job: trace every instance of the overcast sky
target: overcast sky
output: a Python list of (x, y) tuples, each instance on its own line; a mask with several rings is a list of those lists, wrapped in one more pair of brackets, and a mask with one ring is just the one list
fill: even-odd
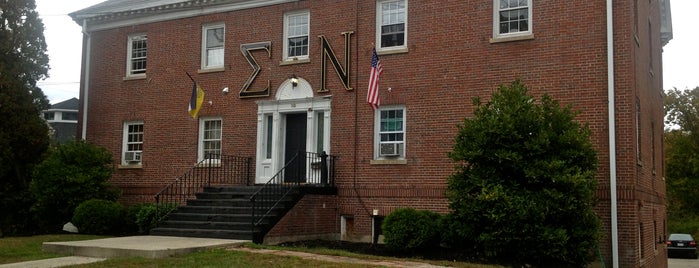
[[(45, 34), (50, 62), (49, 78), (38, 83), (52, 104), (78, 96), (81, 62), (82, 35), (80, 26), (71, 20), (67, 14), (104, 1), (105, 0), (36, 0), (37, 8), (45, 25)], [(699, 87), (699, 37), (693, 12), (699, 9), (699, 0), (671, 0), (671, 8), (673, 23), (673, 39), (663, 48), (664, 89), (670, 89), (674, 87), (681, 89)]]

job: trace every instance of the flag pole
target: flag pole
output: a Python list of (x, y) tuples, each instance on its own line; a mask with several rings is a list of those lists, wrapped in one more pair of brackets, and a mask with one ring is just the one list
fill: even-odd
[(195, 81), (190, 74), (186, 71), (185, 72), (186, 74), (192, 81), (193, 82), (197, 83)]

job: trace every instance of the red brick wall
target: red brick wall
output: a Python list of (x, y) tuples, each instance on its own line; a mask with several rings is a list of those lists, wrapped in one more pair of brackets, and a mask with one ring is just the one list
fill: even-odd
[(265, 237), (265, 243), (275, 243), (281, 241), (290, 241), (306, 239), (331, 238), (337, 239), (337, 235), (339, 232), (340, 220), (337, 214), (337, 196), (307, 195), (294, 206)]
[[(610, 231), (608, 120), (605, 2), (601, 1), (554, 1), (534, 0), (533, 40), (492, 43), (492, 1), (442, 1), (410, 0), (408, 7), (408, 53), (381, 56), (384, 71), (381, 81), (382, 104), (403, 104), (407, 107), (406, 138), (407, 165), (372, 165), (373, 147), (373, 113), (365, 101), (371, 53), (375, 32), (375, 1), (345, 1), (317, 0), (292, 3), (101, 31), (92, 33), (91, 65), (87, 139), (110, 149), (118, 163), (120, 158), (123, 121), (142, 120), (145, 124), (143, 169), (118, 169), (111, 181), (123, 188), (125, 202), (147, 202), (155, 191), (190, 168), (196, 161), (198, 121), (190, 118), (186, 111), (192, 84), (184, 73), (189, 72), (207, 92), (206, 101), (199, 115), (223, 117), (223, 153), (254, 157), (257, 122), (257, 100), (272, 100), (280, 84), (293, 74), (306, 79), (316, 89), (320, 87), (320, 47), (317, 35), (326, 35), (340, 61), (344, 52), (342, 32), (353, 31), (351, 46), (351, 91), (345, 90), (330, 66), (327, 71), (327, 92), (315, 95), (332, 95), (331, 153), (338, 156), (337, 171), (338, 194), (332, 217), (315, 202), (321, 197), (307, 197), (284, 220), (284, 226), (301, 226), (293, 215), (310, 209), (319, 215), (315, 222), (328, 221), (317, 229), (274, 228), (274, 236), (317, 230), (338, 232), (339, 215), (353, 215), (354, 232), (367, 235), (371, 233), (371, 211), (376, 208), (383, 217), (397, 208), (406, 206), (448, 213), (448, 202), (444, 195), (446, 179), (453, 171), (454, 164), (448, 157), (458, 125), (466, 117), (472, 116), (472, 97), (488, 99), (497, 86), (520, 78), (537, 98), (544, 93), (581, 111), (579, 120), (590, 125), (599, 160), (598, 212), (606, 234), (601, 243), (605, 261), (611, 260)], [(654, 251), (653, 233), (665, 235), (665, 189), (663, 180), (661, 66), (657, 7), (650, 7), (646, 1), (614, 1), (616, 146), (620, 258), (623, 267), (661, 266), (665, 257), (662, 244)], [(281, 66), (284, 11), (310, 9), (310, 63)], [(225, 71), (197, 74), (200, 64), (201, 25), (215, 22), (226, 22)], [(271, 80), (271, 97), (240, 99), (237, 94), (252, 70), (238, 49), (240, 44), (272, 41), (271, 58), (261, 51), (253, 52), (262, 70), (251, 89), (258, 89)], [(148, 33), (148, 66), (146, 79), (124, 81), (127, 34)], [(654, 24), (651, 47), (647, 43), (648, 13)], [(643, 260), (638, 246), (640, 221), (643, 225)], [(654, 77), (649, 77), (649, 53), (653, 54)], [(638, 45), (634, 37), (634, 18), (639, 20)], [(231, 93), (224, 96), (220, 90), (229, 86)], [(638, 123), (641, 131), (637, 143), (635, 130)], [(642, 114), (636, 123), (636, 106)], [(638, 13), (634, 12), (634, 2), (639, 4)], [(642, 157), (637, 159), (637, 147)]]

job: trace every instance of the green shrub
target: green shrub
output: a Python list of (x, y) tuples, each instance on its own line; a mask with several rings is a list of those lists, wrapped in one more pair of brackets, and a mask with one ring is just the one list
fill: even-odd
[[(136, 214), (136, 218), (135, 222), (138, 227), (138, 232), (141, 234), (148, 234), (151, 229), (157, 226), (157, 225), (164, 215), (166, 215), (173, 211), (177, 208), (177, 204), (173, 203), (167, 203), (158, 205), (154, 204), (144, 204)], [(160, 217), (157, 216), (156, 213), (160, 215)]]
[(454, 150), (448, 154), (456, 164), (455, 173), (449, 177), (447, 193), (452, 211), (447, 225), (453, 235), (451, 243), (491, 260), (506, 261), (516, 266), (585, 266), (595, 259), (600, 231), (600, 223), (594, 212), (597, 159), (590, 137), (591, 132), (588, 126), (575, 121), (576, 112), (569, 106), (562, 106), (546, 94), (539, 100), (528, 94), (527, 88), (518, 79), (508, 87), (503, 85), (485, 105), (475, 98), (474, 116), (464, 120), (455, 139)]
[(119, 197), (119, 191), (108, 182), (113, 170), (110, 165), (112, 161), (111, 154), (106, 149), (84, 142), (68, 142), (52, 149), (48, 157), (33, 170), (33, 179), (30, 185), (30, 190), (36, 199), (32, 209), (36, 214), (40, 225), (47, 230), (60, 230), (61, 226), (70, 220), (76, 207), (84, 201), (92, 199), (115, 200)]
[(137, 224), (138, 218), (138, 213), (146, 207), (151, 204), (145, 203), (140, 203), (138, 204), (132, 205), (125, 208), (124, 223), (124, 234), (127, 235), (146, 234), (148, 233), (141, 232), (138, 223)]
[(82, 234), (107, 235), (121, 234), (124, 223), (124, 216), (125, 212), (122, 205), (114, 201), (91, 199), (80, 204), (75, 210), (72, 222)]
[(400, 208), (388, 215), (383, 221), (382, 228), (384, 236), (384, 241), (389, 248), (400, 251), (408, 252), (416, 250), (431, 248), (439, 246), (440, 240), (440, 231), (441, 215), (437, 213), (424, 210), (419, 211), (412, 208)]

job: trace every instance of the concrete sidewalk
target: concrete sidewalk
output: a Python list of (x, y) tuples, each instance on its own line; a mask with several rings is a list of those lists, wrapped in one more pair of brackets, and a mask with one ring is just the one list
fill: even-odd
[(0, 268), (51, 268), (67, 266), (85, 264), (103, 261), (107, 259), (103, 258), (81, 257), (79, 256), (72, 256), (68, 257), (53, 258), (40, 260), (21, 262), (17, 263), (3, 264), (0, 265)]
[(79, 241), (63, 242), (43, 242), (42, 251), (73, 256), (73, 257), (56, 258), (0, 265), (0, 268), (34, 267), (41, 268), (57, 267), (102, 261), (107, 258), (120, 257), (134, 257), (161, 258), (189, 253), (212, 248), (235, 247), (250, 241), (240, 240), (217, 239), (182, 237), (154, 236), (132, 236), (128, 237), (121, 237)]
[(370, 266), (424, 268), (432, 268), (443, 267), (425, 263), (408, 261), (362, 259), (349, 257), (331, 256), (293, 251), (240, 248), (242, 244), (250, 241), (237, 240), (158, 236), (132, 236), (126, 237), (110, 238), (91, 240), (64, 242), (45, 242), (42, 247), (43, 251), (48, 252), (69, 255), (73, 256), (6, 264), (1, 264), (0, 268), (51, 268), (84, 264), (103, 261), (108, 258), (119, 257), (134, 257), (161, 258), (189, 253), (212, 248), (226, 248), (260, 254), (269, 254), (281, 256), (292, 256), (329, 262), (342, 263), (350, 263)]

